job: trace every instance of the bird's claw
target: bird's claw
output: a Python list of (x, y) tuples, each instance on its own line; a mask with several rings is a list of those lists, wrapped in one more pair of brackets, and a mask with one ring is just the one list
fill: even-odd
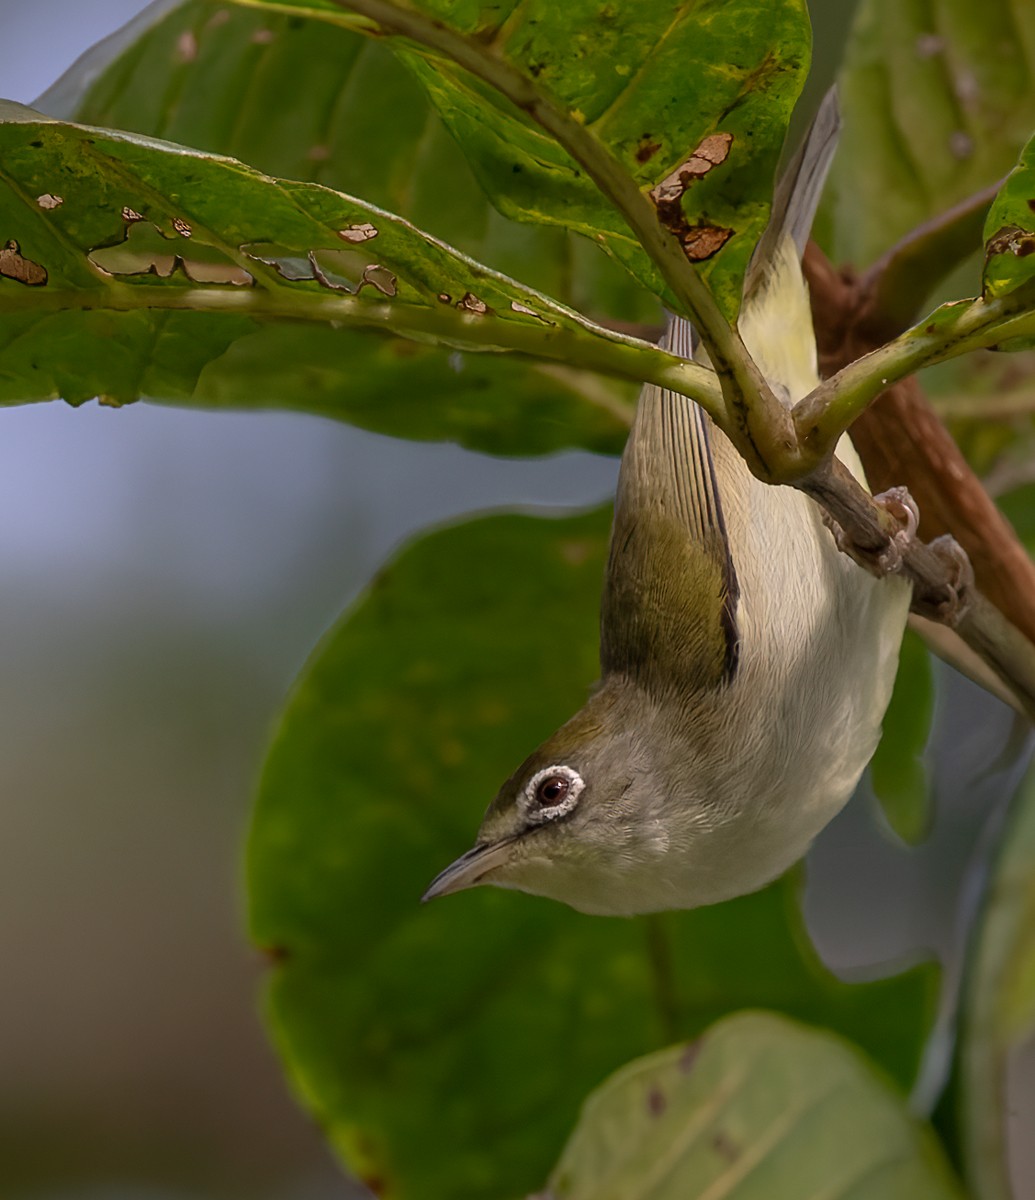
[(897, 573), (901, 568), (904, 555), (916, 537), (919, 521), (919, 509), (906, 487), (894, 487), (873, 497), (874, 502), (884, 509), (898, 526), (879, 549), (869, 549), (860, 546), (850, 538), (836, 521), (827, 514), (823, 514), (824, 522), (833, 534), (837, 547), (879, 577)]
[(945, 568), (949, 578), (945, 586), (945, 595), (938, 600), (922, 598), (914, 592), (912, 607), (913, 611), (931, 620), (954, 627), (969, 606), (969, 593), (975, 582), (973, 567), (966, 552), (951, 535), (945, 534), (928, 543), (928, 548), (939, 560)]
[(891, 535), (886, 547), (875, 556), (876, 574), (883, 576), (896, 573), (901, 568), (903, 557), (915, 539), (919, 523), (919, 509), (906, 487), (896, 486), (873, 497), (874, 501), (897, 523), (898, 527)]

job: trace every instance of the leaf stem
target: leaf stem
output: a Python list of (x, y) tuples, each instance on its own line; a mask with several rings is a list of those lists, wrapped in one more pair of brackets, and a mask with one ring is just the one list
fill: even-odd
[(461, 350), (511, 352), (638, 383), (649, 382), (694, 399), (722, 427), (726, 421), (720, 388), (713, 372), (650, 343), (611, 331), (584, 320), (574, 329), (561, 324), (458, 312), (454, 307), (438, 309), (393, 301), (379, 302), (358, 297), (284, 287), (269, 291), (256, 288), (204, 287), (181, 288), (150, 284), (115, 283), (96, 290), (35, 289), (32, 293), (0, 288), (0, 312), (100, 310), (124, 312), (146, 310), (181, 310), (236, 313), (263, 319), (280, 318), (367, 329), (426, 341), (430, 338)]

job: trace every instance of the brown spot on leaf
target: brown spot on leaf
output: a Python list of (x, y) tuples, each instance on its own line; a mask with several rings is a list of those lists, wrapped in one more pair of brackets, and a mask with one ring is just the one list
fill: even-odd
[(291, 952), (289, 948), (282, 944), (275, 944), (259, 948), (269, 961), (275, 965), (283, 963), (291, 958)]
[(230, 20), (230, 12), (226, 9), (219, 9), (213, 15), (206, 24), (205, 28), (209, 30), (218, 28)]
[(689, 1074), (692, 1070), (700, 1053), (702, 1047), (701, 1038), (687, 1044), (680, 1056), (677, 1064), (680, 1071), (684, 1074)]
[(694, 181), (705, 176), (715, 167), (723, 163), (728, 157), (734, 136), (726, 131), (705, 136), (687, 159), (677, 167), (651, 191), (650, 195), (657, 206), (668, 205), (677, 202)]
[(441, 302), (447, 304), (451, 303), (452, 299), (450, 294), (444, 292), (438, 294), (437, 299)]
[(659, 143), (653, 140), (649, 133), (644, 133), (641, 138), (638, 144), (635, 156), (637, 161), (642, 164), (648, 162), (657, 152), (661, 148)]
[(1027, 204), (1030, 210), (1035, 211), (1035, 199), (1028, 199)]
[(667, 1098), (657, 1085), (652, 1085), (648, 1091), (646, 1097), (646, 1102), (647, 1110), (649, 1115), (656, 1118), (661, 1116), (667, 1107)]
[(725, 1161), (731, 1165), (737, 1161), (742, 1153), (740, 1149), (723, 1131), (719, 1130), (712, 1135), (711, 1142), (712, 1147)]
[(683, 235), (683, 245), (688, 258), (694, 262), (701, 262), (710, 258), (720, 250), (733, 235), (733, 229), (707, 225), (700, 225), (689, 228)]
[(323, 162), (329, 159), (331, 155), (331, 151), (328, 146), (321, 144), (316, 144), (309, 148), (306, 156), (309, 161), (314, 162)]
[(584, 539), (570, 539), (560, 543), (559, 548), (562, 559), (567, 563), (573, 566), (580, 566), (588, 560), (593, 550), (592, 543)]
[(250, 39), (253, 44), (266, 45), (272, 43), (275, 37), (273, 30), (265, 28), (253, 31)]
[(530, 316), (546, 324), (553, 324), (553, 322), (531, 308), (517, 301), (512, 301), (510, 306), (513, 311), (521, 314)]
[(350, 243), (362, 243), (373, 239), (378, 236), (378, 230), (373, 224), (367, 222), (353, 224), (344, 229), (338, 231), (338, 236)]
[(192, 30), (185, 30), (179, 37), (176, 44), (176, 56), (181, 64), (191, 64), (198, 56), (198, 41)]
[(949, 135), (949, 152), (959, 161), (970, 158), (974, 151), (974, 142), (970, 135), (960, 129)]
[(987, 241), (985, 249), (986, 262), (994, 256), (1004, 254), (1011, 254), (1017, 257), (1025, 257), (1035, 251), (1035, 233), (1024, 230), (1016, 226), (1007, 226), (1000, 229)]
[(923, 60), (931, 58), (945, 50), (945, 39), (936, 34), (924, 33), (917, 37), (915, 44), (915, 50), (917, 57)]
[(457, 302), (456, 307), (460, 310), (468, 312), (477, 315), (493, 315), (493, 310), (481, 299), (471, 292), (466, 292), (462, 298)]
[(47, 283), (48, 273), (44, 267), (21, 254), (19, 243), (13, 239), (8, 241), (0, 251), (0, 275), (28, 286), (42, 286)]
[(124, 206), (121, 211), (121, 216), (124, 221), (129, 222), (136, 222), (144, 220), (143, 216), (140, 213), (128, 206)]
[(728, 158), (733, 139), (731, 134), (722, 132), (709, 135), (700, 142), (692, 154), (650, 192), (661, 225), (680, 241), (689, 260), (695, 262), (705, 261), (719, 251), (733, 235), (733, 230), (703, 223), (691, 228), (682, 209), (682, 197), (690, 186)]
[(64, 198), (60, 196), (48, 193), (37, 196), (37, 203), (40, 208), (46, 210), (51, 210), (56, 208), (64, 203)]

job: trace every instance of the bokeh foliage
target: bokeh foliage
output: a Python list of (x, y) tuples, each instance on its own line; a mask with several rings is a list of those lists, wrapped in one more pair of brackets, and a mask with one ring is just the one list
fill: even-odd
[[(761, 1006), (840, 1032), (869, 1057), (772, 1017), (737, 1017), (705, 1034), (722, 1070), (746, 1071), (735, 1107), (756, 1087), (810, 1089), (829, 1073), (845, 1080), (837, 1135), (870, 1127), (881, 1151), (901, 1147), (903, 1179), (879, 1195), (957, 1193), (926, 1132), (917, 1132), (894, 1093), (912, 1083), (929, 1032), (936, 974), (929, 967), (864, 985), (843, 984), (824, 971), (801, 923), (796, 875), (746, 899), (690, 913), (634, 921), (592, 919), (533, 898), (482, 891), (420, 909), (419, 889), (469, 841), (479, 813), (508, 769), (582, 700), (596, 673), (596, 610), (609, 515), (495, 517), (429, 535), (401, 554), (327, 638), (296, 687), (265, 771), (248, 851), (254, 936), (275, 959), (270, 1020), (294, 1084), (347, 1161), (390, 1197), (496, 1197), (541, 1185), (588, 1090), (632, 1057), (698, 1034), (737, 1008)], [(7, 111), (1, 132), (7, 177), (16, 181), (0, 205), (23, 254), (83, 289), (149, 287), (188, 292), (188, 261), (264, 273), (264, 284), (289, 296), (318, 297), (325, 288), (305, 259), (347, 223), (378, 225), (378, 263), (392, 272), (394, 296), (372, 282), (356, 302), (438, 310), (470, 291), (511, 320), (656, 322), (666, 294), (653, 268), (614, 209), (565, 151), (477, 77), (413, 41), (369, 40), (370, 23), (329, 1), (161, 4), (42, 99), (57, 115), (168, 138), (249, 166)], [(469, 352), (460, 327), (433, 334), (441, 344), (302, 322), (285, 315), (104, 310), (0, 315), (1, 390), (8, 401), (101, 394), (212, 407), (289, 407), (327, 414), (405, 437), (447, 438), (499, 454), (542, 453), (567, 445), (617, 452), (634, 399), (628, 388), (585, 371)], [(773, 173), (810, 40), (801, 2), (418, 4), (494, 69), (518, 70), (540, 97), (588, 130), (604, 152), (644, 190), (657, 184), (718, 129), (734, 135), (728, 160), (680, 199), (684, 220), (731, 229), (732, 237), (702, 268), (727, 314), (767, 215)], [(861, 264), (916, 224), (1009, 169), (1029, 133), (1028, 38), (1009, 43), (1011, 22), (1032, 32), (1021, 1), (997, 0), (975, 15), (960, 0), (865, 0), (843, 80), (848, 123), (828, 215), (829, 244)], [(912, 645), (873, 779), (896, 829), (917, 840), (929, 819), (918, 755), (926, 739), (930, 688), (927, 655)], [(988, 957), (975, 965), (970, 1045), (1002, 1062), (1004, 1044), (1031, 1025), (1022, 981), (1002, 984), (1005, 964), (1031, 944), (1026, 901), (990, 900)], [(172, 273), (136, 281), (99, 279), (84, 262), (151, 227), (148, 253), (174, 243)], [(1029, 278), (1028, 255), (991, 256), (989, 288), (1008, 291)], [(1014, 177), (998, 206), (1027, 238), (1027, 175)], [(826, 1170), (815, 1143), (791, 1122), (788, 1144), (803, 1173)], [(50, 179), (77, 177), (78, 193), (41, 206)], [(1016, 880), (1027, 852), (1023, 824), (1000, 880)], [(783, 1195), (775, 1164), (754, 1175), (758, 1195)], [(553, 1187), (575, 1189), (580, 1170), (563, 1159)], [(363, 263), (332, 258), (354, 289)], [(122, 204), (145, 218), (110, 227)]]
[(481, 813), (510, 768), (582, 701), (597, 672), (597, 611), (610, 511), (559, 520), (528, 516), (492, 516), (421, 538), (386, 569), (326, 641), (296, 688), (265, 770), (248, 852), (253, 934), (278, 960), (270, 998), (273, 1026), (297, 1085), (347, 1160), (400, 1196), (491, 1197), (533, 1188), (542, 1181), (587, 1090), (631, 1057), (700, 1033), (712, 1020), (740, 1006), (765, 1006), (837, 1029), (869, 1050), (904, 1087), (910, 1086), (933, 1011), (937, 976), (926, 968), (865, 985), (841, 984), (821, 967), (803, 929), (794, 877), (755, 895), (712, 908), (635, 920), (591, 918), (546, 901), (488, 889), (418, 907), (419, 892), (437, 871), (466, 847)]

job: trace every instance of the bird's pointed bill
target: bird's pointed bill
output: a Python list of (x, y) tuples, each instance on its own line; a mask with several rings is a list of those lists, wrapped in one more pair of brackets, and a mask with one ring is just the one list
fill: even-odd
[(455, 892), (474, 886), (483, 880), (485, 875), (504, 861), (513, 838), (507, 838), (499, 842), (476, 845), (442, 871), (432, 882), (422, 897), (422, 903)]

